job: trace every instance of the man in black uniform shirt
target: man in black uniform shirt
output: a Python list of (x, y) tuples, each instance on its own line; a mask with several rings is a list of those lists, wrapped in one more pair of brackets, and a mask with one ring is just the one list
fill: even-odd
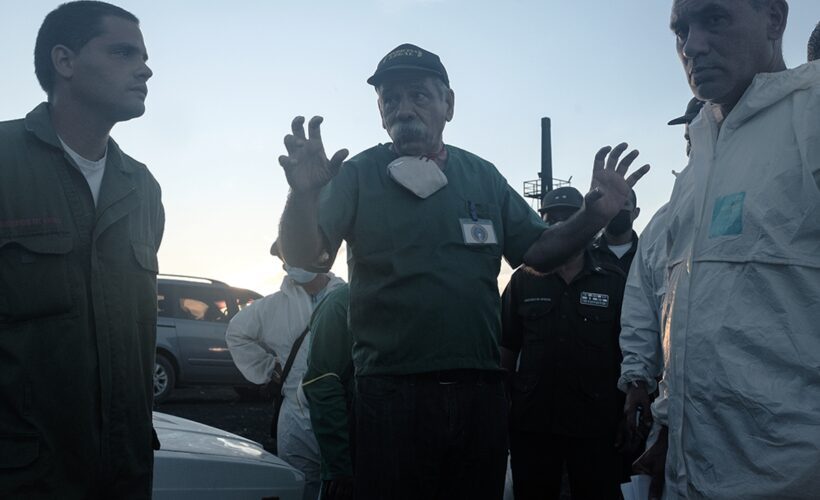
[[(551, 274), (541, 274), (527, 267), (519, 268), (513, 275), (502, 296), (502, 366), (512, 373), (511, 456), (515, 500), (559, 498), (563, 467), (567, 466), (573, 499), (597, 499), (619, 498), (619, 459), (614, 445), (624, 397), (615, 386), (619, 375), (620, 353), (618, 342), (621, 303), (625, 277), (617, 267), (596, 264), (589, 251), (581, 251)], [(576, 189), (564, 186), (546, 194), (542, 203), (542, 217), (551, 224), (560, 223), (582, 207), (583, 197)]]

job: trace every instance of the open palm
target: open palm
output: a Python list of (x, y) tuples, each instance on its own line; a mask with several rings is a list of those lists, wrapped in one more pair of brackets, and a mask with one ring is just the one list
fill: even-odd
[(304, 125), (304, 117), (298, 116), (291, 122), (292, 134), (285, 135), (284, 142), (288, 155), (279, 156), (279, 162), (285, 172), (288, 183), (292, 190), (302, 192), (319, 190), (325, 185), (337, 174), (342, 163), (348, 154), (347, 150), (343, 149), (336, 152), (331, 159), (327, 158), (322, 141), (320, 128), (323, 118), (315, 115), (308, 124), (308, 137), (305, 136)]
[(633, 150), (620, 160), (621, 155), (628, 147), (628, 143), (622, 143), (613, 148), (607, 146), (600, 149), (595, 156), (593, 170), (591, 189), (585, 197), (585, 204), (590, 212), (606, 224), (623, 208), (630, 194), (630, 190), (644, 174), (650, 170), (649, 164), (643, 166), (625, 178), (627, 171), (639, 154), (638, 150)]

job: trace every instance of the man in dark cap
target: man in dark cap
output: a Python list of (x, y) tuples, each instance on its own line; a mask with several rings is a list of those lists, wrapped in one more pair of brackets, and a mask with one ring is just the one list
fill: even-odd
[[(620, 308), (625, 278), (617, 266), (599, 266), (592, 254), (582, 249), (551, 273), (540, 273), (526, 266), (519, 268), (513, 275), (502, 296), (502, 366), (512, 374), (511, 439), (511, 460), (515, 500), (560, 498), (562, 471), (567, 468), (572, 499), (620, 499), (619, 481), (620, 463), (615, 444), (623, 397), (616, 388), (620, 355), (618, 344)], [(584, 197), (574, 187), (560, 187), (546, 194), (542, 202), (541, 215), (551, 226), (561, 224), (583, 207)]]
[(688, 157), (691, 150), (691, 141), (689, 135), (689, 125), (700, 112), (700, 111), (705, 103), (696, 97), (693, 97), (688, 104), (684, 115), (669, 121), (668, 126), (683, 124), (684, 126), (684, 136), (686, 143), (686, 153)]
[(306, 138), (301, 117), (296, 118), (285, 141), (289, 156), (279, 157), (291, 188), (279, 231), (285, 260), (298, 267), (329, 266), (343, 240), (348, 242), (350, 281), (349, 323), (354, 342), (353, 355), (356, 377), (356, 497), (362, 499), (444, 498), (497, 499), (503, 492), (507, 444), (507, 407), (499, 367), (499, 302), (497, 279), (502, 255), (516, 268), (524, 261), (539, 268), (551, 269), (579, 250), (622, 208), (630, 187), (649, 167), (642, 167), (625, 182), (623, 175), (637, 155), (635, 150), (620, 160), (626, 144), (600, 150), (594, 162), (594, 190), (587, 196), (587, 206), (556, 230), (549, 229), (489, 162), (443, 142), (443, 128), (453, 118), (455, 98), (447, 72), (437, 55), (405, 43), (384, 56), (368, 82), (376, 88), (382, 123), (393, 143), (365, 150), (340, 168), (346, 149), (326, 158), (320, 136), (321, 117), (312, 118)]

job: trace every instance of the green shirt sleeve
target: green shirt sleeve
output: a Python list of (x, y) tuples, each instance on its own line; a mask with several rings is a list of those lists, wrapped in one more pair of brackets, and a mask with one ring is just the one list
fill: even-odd
[(503, 253), (510, 266), (514, 269), (522, 264), (524, 255), (531, 245), (536, 242), (546, 228), (546, 224), (518, 193), (504, 181), (501, 205), (504, 229), (504, 248)]
[(320, 193), (319, 216), (319, 227), (325, 239), (325, 246), (331, 260), (325, 265), (330, 268), (343, 240), (349, 237), (355, 219), (358, 194), (358, 182), (355, 162), (345, 162), (336, 176)]
[(349, 287), (345, 285), (332, 291), (316, 309), (311, 320), (312, 335), (308, 357), (308, 366), (302, 386), (309, 403), (311, 423), (321, 452), (321, 473), (323, 481), (343, 476), (353, 477), (349, 432), (349, 410), (352, 399), (353, 367), (351, 354), (352, 338), (349, 332), (347, 317), (349, 297)]

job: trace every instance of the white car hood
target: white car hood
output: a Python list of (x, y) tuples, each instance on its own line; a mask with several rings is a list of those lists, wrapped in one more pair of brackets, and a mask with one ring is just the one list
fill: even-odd
[(258, 443), (219, 429), (170, 415), (154, 412), (153, 423), (162, 447), (154, 455), (153, 500), (257, 500), (261, 498), (277, 498), (283, 500), (302, 500), (304, 485), (304, 475), (274, 455), (266, 451)]
[(186, 419), (157, 412), (153, 412), (153, 426), (157, 433), (161, 446), (161, 451), (178, 452), (240, 458), (287, 466), (284, 461), (266, 451), (260, 444), (232, 433)]

